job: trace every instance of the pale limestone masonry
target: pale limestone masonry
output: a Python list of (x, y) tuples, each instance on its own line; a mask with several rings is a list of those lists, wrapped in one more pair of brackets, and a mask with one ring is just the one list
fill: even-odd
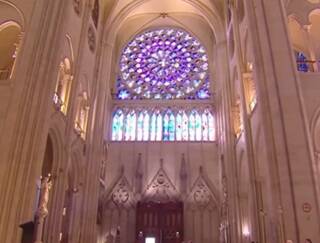
[[(0, 243), (20, 243), (23, 235), (22, 224), (33, 221), (39, 201), (40, 177), (50, 174), (52, 187), (49, 192), (48, 213), (45, 219), (42, 243), (136, 243), (136, 203), (142, 200), (166, 201), (177, 200), (184, 202), (184, 239), (196, 243), (289, 243), (320, 242), (319, 180), (320, 168), (320, 0), (22, 0), (0, 0)], [(111, 142), (112, 114), (116, 105), (142, 107), (154, 107), (158, 105), (193, 107), (198, 101), (138, 101), (133, 103), (114, 100), (111, 93), (115, 91), (121, 51), (135, 35), (146, 30), (161, 27), (179, 27), (199, 38), (208, 55), (212, 99), (203, 103), (213, 107), (216, 120), (216, 142)], [(53, 99), (59, 80), (67, 80), (70, 85), (64, 90), (63, 107)], [(299, 72), (295, 56), (298, 52), (304, 54), (309, 72)], [(67, 71), (62, 75), (60, 64), (67, 59)], [(96, 28), (94, 18), (98, 20)]]

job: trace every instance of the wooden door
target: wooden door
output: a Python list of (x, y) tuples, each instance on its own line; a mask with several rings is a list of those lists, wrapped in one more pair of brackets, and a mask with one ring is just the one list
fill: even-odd
[[(183, 240), (183, 203), (181, 202), (155, 203), (157, 202), (139, 202), (137, 206), (136, 231), (136, 237), (137, 243), (181, 243)], [(148, 242), (145, 241), (148, 237)]]

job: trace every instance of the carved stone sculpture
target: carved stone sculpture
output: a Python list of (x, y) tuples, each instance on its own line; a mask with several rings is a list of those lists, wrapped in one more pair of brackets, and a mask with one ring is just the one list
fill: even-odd
[(47, 209), (49, 198), (49, 193), (52, 186), (52, 183), (50, 179), (50, 174), (49, 176), (42, 179), (41, 184), (40, 197), (39, 206), (36, 213), (36, 224), (35, 239), (35, 243), (42, 243), (42, 235), (45, 217), (48, 215), (48, 207)]

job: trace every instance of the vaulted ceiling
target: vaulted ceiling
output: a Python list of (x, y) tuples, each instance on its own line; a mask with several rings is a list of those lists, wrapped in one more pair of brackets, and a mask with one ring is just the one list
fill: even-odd
[(128, 39), (142, 30), (148, 28), (155, 26), (178, 26), (186, 29), (200, 37), (203, 36), (212, 40), (219, 38), (218, 36), (224, 28), (223, 20), (224, 12), (222, 1), (198, 0), (121, 0), (117, 1), (105, 0), (104, 5), (105, 12), (104, 19), (108, 42), (113, 44), (116, 39), (119, 44), (122, 45), (121, 41), (127, 41)]
[(182, 28), (189, 32), (198, 38), (206, 48), (210, 60), (213, 60), (215, 44), (225, 40), (225, 24), (224, 19), (225, 13), (224, 0), (120, 0), (116, 1), (112, 0), (104, 0), (103, 3), (104, 14), (103, 18), (104, 35), (103, 39), (106, 44), (113, 47), (113, 57), (112, 61), (114, 66), (118, 63), (118, 59), (122, 50), (126, 43), (139, 33), (147, 29), (167, 26)]

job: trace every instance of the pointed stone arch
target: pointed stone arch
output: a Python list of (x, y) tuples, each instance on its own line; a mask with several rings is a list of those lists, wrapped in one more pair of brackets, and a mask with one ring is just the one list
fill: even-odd
[(0, 0), (0, 8), (1, 10), (0, 25), (4, 22), (8, 20), (15, 22), (21, 27), (22, 31), (24, 31), (25, 27), (26, 20), (24, 15), (20, 8), (13, 3), (10, 2), (5, 0)]

